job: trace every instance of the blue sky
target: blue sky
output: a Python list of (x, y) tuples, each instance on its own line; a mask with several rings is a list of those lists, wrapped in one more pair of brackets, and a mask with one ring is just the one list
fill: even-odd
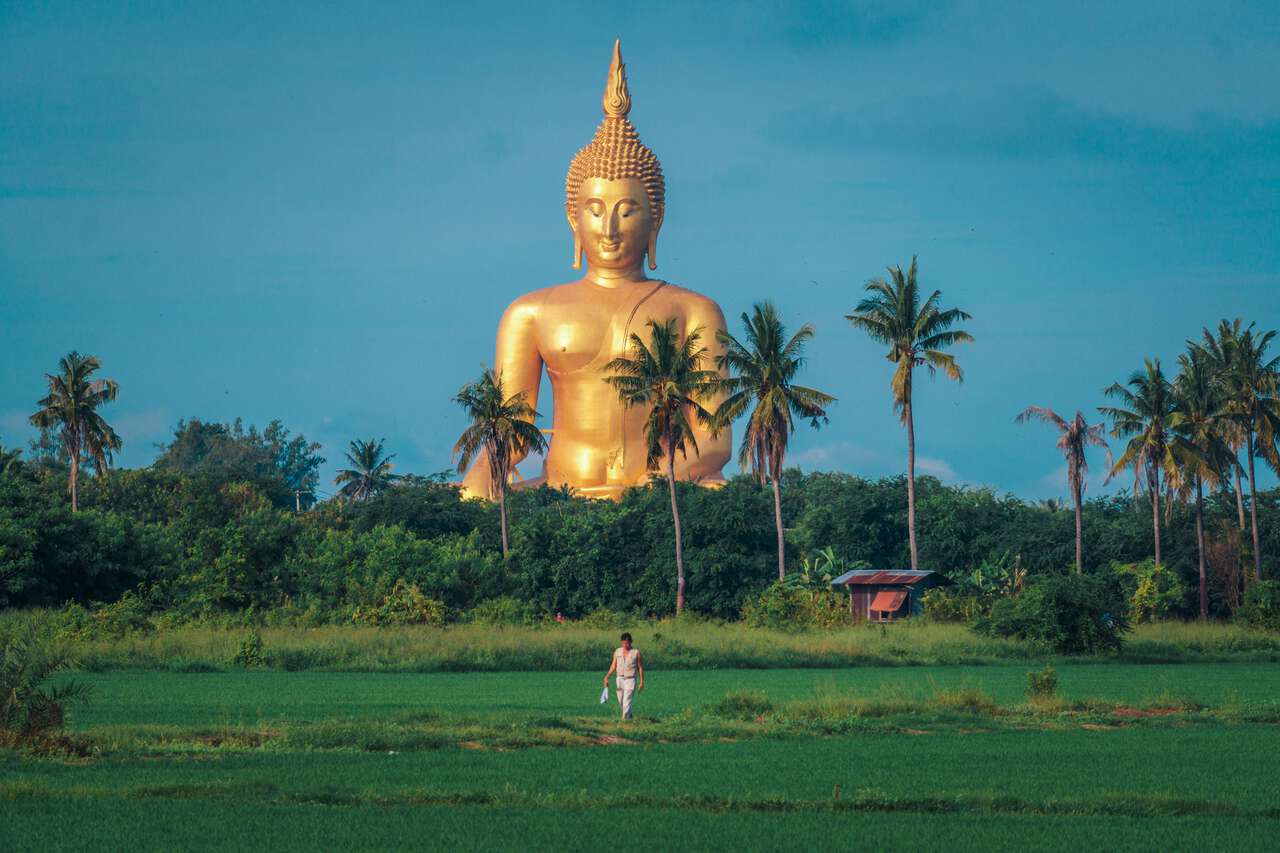
[(0, 442), (25, 443), (44, 374), (71, 348), (98, 355), (123, 392), (108, 413), (126, 441), (121, 464), (146, 465), (179, 418), (280, 420), (324, 444), (329, 477), (352, 437), (384, 436), (401, 472), (440, 471), (464, 422), (450, 396), (492, 359), (493, 331), (504, 305), (522, 292), (573, 278), (562, 200), (565, 167), (594, 131), (613, 36), (622, 35), (638, 130), (664, 163), (669, 199), (656, 274), (713, 296), (734, 324), (754, 300), (774, 299), (789, 322), (817, 325), (806, 381), (841, 398), (826, 429), (797, 433), (793, 458), (802, 465), (878, 476), (902, 471), (905, 440), (888, 401), (889, 363), (844, 321), (868, 278), (918, 253), (923, 283), (970, 313), (977, 343), (957, 350), (967, 381), (924, 383), (917, 394), (920, 468), (948, 479), (1042, 498), (1067, 492), (1049, 428), (1012, 423), (1028, 403), (1093, 413), (1105, 388), (1156, 355), (1171, 366), (1186, 339), (1224, 316), (1280, 327), (1280, 8), (1273, 3), (886, 3), (634, 4), (336, 4), (0, 3)]

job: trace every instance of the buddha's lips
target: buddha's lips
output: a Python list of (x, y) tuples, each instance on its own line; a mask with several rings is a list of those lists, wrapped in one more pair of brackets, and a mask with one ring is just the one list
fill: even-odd
[(616, 251), (621, 248), (621, 242), (613, 242), (601, 241), (599, 244), (600, 250), (608, 252)]

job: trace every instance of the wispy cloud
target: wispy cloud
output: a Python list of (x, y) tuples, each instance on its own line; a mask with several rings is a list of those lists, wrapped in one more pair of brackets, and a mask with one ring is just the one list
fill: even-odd
[[(1067, 467), (1065, 463), (1036, 480), (1034, 486), (1036, 494), (1069, 498), (1070, 491), (1067, 479)], [(1100, 494), (1123, 485), (1119, 481), (1123, 479), (1123, 475), (1110, 483), (1106, 484), (1106, 470), (1104, 465), (1092, 466), (1086, 479), (1085, 496)]]
[(841, 441), (817, 446), (792, 455), (788, 459), (788, 464), (803, 468), (819, 468), (851, 471), (876, 466), (882, 461), (880, 455), (873, 450), (848, 442)]
[(125, 412), (108, 419), (126, 446), (148, 444), (167, 436), (172, 424), (169, 411), (164, 408), (154, 408), (145, 410)]
[(916, 460), (916, 467), (918, 472), (935, 477), (945, 483), (956, 483), (959, 479), (957, 473), (947, 461), (943, 459), (919, 456)]

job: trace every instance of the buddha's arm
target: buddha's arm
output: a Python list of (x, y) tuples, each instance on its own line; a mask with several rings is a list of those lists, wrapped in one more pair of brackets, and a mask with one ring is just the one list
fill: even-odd
[[(731, 430), (727, 427), (713, 438), (709, 429), (696, 421), (694, 429), (699, 451), (697, 455), (690, 452), (687, 460), (677, 457), (676, 469), (678, 477), (699, 478), (713, 482), (722, 478), (721, 470), (732, 456), (732, 443)], [(717, 332), (727, 329), (722, 310), (711, 300), (699, 300), (686, 318), (686, 329), (702, 328), (700, 344), (706, 348), (705, 368), (714, 369), (716, 358), (723, 353), (725, 347), (718, 341)], [(713, 414), (725, 397), (722, 393), (701, 402), (704, 408)]]
[[(536, 409), (543, 362), (537, 346), (537, 329), (539, 301), (527, 296), (514, 301), (503, 314), (498, 327), (494, 365), (501, 375), (504, 393), (508, 398), (523, 391), (529, 405)], [(469, 497), (497, 497), (492, 491), (487, 455), (482, 450), (462, 481), (463, 493)], [(512, 466), (524, 459), (524, 453), (512, 457)]]

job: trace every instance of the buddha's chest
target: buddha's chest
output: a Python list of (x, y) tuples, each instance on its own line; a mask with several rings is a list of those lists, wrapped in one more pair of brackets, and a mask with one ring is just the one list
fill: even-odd
[(538, 327), (538, 349), (549, 370), (563, 374), (591, 367), (598, 369), (611, 360), (626, 353), (629, 334), (643, 328), (646, 317), (639, 319), (638, 312), (646, 294), (596, 289), (580, 295), (584, 298), (558, 300), (542, 306)]

